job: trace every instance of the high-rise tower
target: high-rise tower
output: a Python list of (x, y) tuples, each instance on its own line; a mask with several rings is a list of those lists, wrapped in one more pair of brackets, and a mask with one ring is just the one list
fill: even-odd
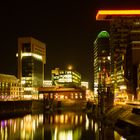
[(37, 87), (42, 86), (44, 78), (44, 65), (46, 62), (46, 45), (40, 41), (35, 39), (31, 37), (22, 37), (18, 38), (18, 77), (20, 80), (23, 87), (28, 90), (28, 89), (31, 90), (35, 87)]
[(140, 51), (140, 10), (99, 10), (97, 14), (96, 19), (99, 20), (105, 20), (109, 21), (110, 25), (110, 36), (111, 56), (111, 69), (112, 85), (114, 85), (114, 93), (122, 92), (127, 91), (127, 93), (136, 94), (136, 88), (138, 87), (137, 83), (138, 67), (140, 62), (139, 57), (134, 54), (138, 54), (136, 53)]
[(94, 64), (93, 62), (94, 72), (94, 90), (96, 94), (96, 90), (97, 88), (99, 92), (102, 90), (107, 90), (108, 81), (106, 80), (109, 78), (110, 74), (110, 50), (109, 37), (110, 37), (108, 32), (106, 31), (101, 31), (98, 35), (94, 43), (93, 53), (94, 61), (93, 59)]

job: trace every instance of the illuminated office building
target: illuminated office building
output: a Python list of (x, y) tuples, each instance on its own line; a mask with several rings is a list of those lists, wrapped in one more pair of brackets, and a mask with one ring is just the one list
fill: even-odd
[(52, 72), (52, 85), (69, 86), (80, 86), (81, 84), (81, 76), (78, 72), (71, 70), (61, 70), (58, 68), (54, 69), (56, 70), (52, 70), (51, 74)]
[(101, 91), (102, 90), (106, 91), (107, 89), (107, 87), (109, 83), (107, 80), (109, 79), (110, 75), (110, 50), (109, 39), (110, 37), (108, 32), (106, 31), (101, 31), (98, 35), (94, 43), (93, 54), (93, 58), (94, 74), (94, 93), (97, 93), (97, 89)]
[(110, 36), (111, 56), (111, 72), (112, 84), (114, 87), (114, 93), (127, 91), (127, 92), (135, 95), (136, 94), (137, 82), (137, 70), (140, 60), (139, 61), (138, 51), (140, 51), (140, 24), (140, 10), (99, 10), (96, 16), (96, 20), (104, 20), (109, 21), (110, 29)]
[(34, 87), (35, 88), (43, 85), (44, 75), (44, 65), (46, 62), (46, 45), (38, 40), (35, 39), (31, 37), (22, 37), (18, 38), (18, 77), (20, 80), (23, 87), (25, 87), (25, 90), (30, 91), (32, 91)]

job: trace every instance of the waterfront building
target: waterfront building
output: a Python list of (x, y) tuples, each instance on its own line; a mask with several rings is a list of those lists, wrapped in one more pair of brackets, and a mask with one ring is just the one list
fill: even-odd
[(67, 88), (69, 87), (61, 87), (57, 86), (54, 86), (50, 87), (40, 87), (39, 90), (39, 94), (44, 97), (45, 100), (52, 100), (59, 101), (63, 101), (78, 100), (76, 101), (81, 100), (86, 100), (86, 88), (80, 87), (74, 87), (76, 88), (71, 87)]
[(38, 87), (43, 86), (44, 74), (44, 65), (46, 62), (46, 45), (42, 42), (34, 38), (30, 37), (22, 37), (18, 38), (18, 78), (21, 82), (22, 86), (23, 86), (25, 91), (30, 93), (36, 90)]
[(61, 70), (58, 68), (54, 68), (56, 69), (51, 71), (52, 77), (52, 85), (60, 86), (64, 86), (71, 87), (80, 86), (81, 84), (81, 76), (78, 72), (71, 70)]
[(22, 89), (20, 85), (19, 81), (14, 75), (0, 74), (0, 99), (2, 99), (7, 100), (21, 97), (22, 91)]
[(93, 59), (94, 75), (94, 94), (97, 94), (97, 89), (99, 92), (106, 91), (107, 91), (107, 88), (109, 84), (107, 80), (109, 79), (110, 75), (110, 50), (109, 37), (110, 37), (108, 32), (106, 31), (101, 31), (98, 35), (94, 43), (93, 54)]
[(99, 10), (96, 17), (96, 20), (102, 20), (109, 21), (110, 31), (110, 36), (111, 56), (111, 76), (112, 86), (114, 86), (114, 93), (117, 94), (120, 92), (126, 94), (128, 93), (135, 96), (136, 99), (136, 90), (138, 87), (138, 75), (137, 77), (138, 66), (140, 62), (139, 52), (140, 50), (140, 22), (140, 10)]

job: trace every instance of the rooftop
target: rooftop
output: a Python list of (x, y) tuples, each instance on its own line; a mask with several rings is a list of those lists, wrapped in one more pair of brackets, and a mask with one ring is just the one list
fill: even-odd
[(111, 19), (113, 15), (114, 16), (140, 16), (140, 10), (100, 10), (97, 12), (96, 19), (96, 20), (100, 20)]
[(98, 34), (98, 38), (109, 38), (109, 33), (106, 31), (102, 31)]
[(12, 75), (2, 74), (0, 74), (0, 80), (1, 82), (5, 82), (9, 83), (10, 82), (17, 83), (18, 82), (18, 78), (17, 80), (16, 76)]

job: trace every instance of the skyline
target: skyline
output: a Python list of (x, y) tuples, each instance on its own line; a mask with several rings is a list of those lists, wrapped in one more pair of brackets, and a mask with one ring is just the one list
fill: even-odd
[(108, 2), (99, 0), (97, 1), (80, 2), (82, 1), (72, 2), (74, 1), (69, 2), (59, 1), (54, 3), (49, 1), (42, 3), (33, 3), (29, 2), (19, 3), (5, 3), (1, 4), (0, 13), (1, 11), (1, 18), (0, 29), (1, 27), (0, 39), (1, 43), (0, 48), (1, 49), (0, 54), (0, 68), (1, 66), (0, 73), (11, 74), (17, 75), (17, 64), (16, 55), (18, 46), (17, 43), (17, 38), (24, 36), (31, 36), (45, 43), (46, 45), (46, 56), (45, 75), (45, 79), (50, 79), (51, 74), (51, 70), (58, 66), (61, 69), (66, 69), (67, 65), (72, 64), (76, 71), (77, 71), (82, 75), (82, 79), (86, 81), (92, 81), (92, 51), (93, 43), (97, 36), (99, 32), (103, 30), (107, 30), (108, 29), (101, 26), (103, 25), (96, 21), (96, 14), (98, 9), (127, 8), (131, 5), (134, 6), (131, 8), (138, 8), (140, 2), (136, 1), (135, 3), (129, 2), (129, 1), (121, 3), (120, 0), (112, 2)]

